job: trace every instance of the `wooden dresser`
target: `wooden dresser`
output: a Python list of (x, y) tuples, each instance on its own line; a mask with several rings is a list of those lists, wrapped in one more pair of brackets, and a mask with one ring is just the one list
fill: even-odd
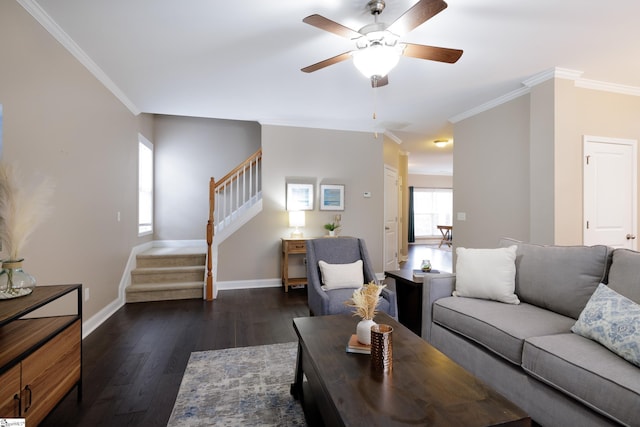
[[(37, 426), (74, 386), (78, 386), (78, 401), (82, 394), (82, 285), (37, 286), (30, 295), (9, 300), (0, 300), (0, 418), (25, 418), (28, 426)], [(75, 314), (46, 317), (35, 317), (34, 311), (74, 292), (77, 294), (77, 305)]]

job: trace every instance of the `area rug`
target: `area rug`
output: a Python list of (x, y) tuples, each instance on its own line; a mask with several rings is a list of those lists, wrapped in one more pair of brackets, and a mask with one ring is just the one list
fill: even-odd
[(303, 411), (298, 401), (294, 400), (290, 394), (290, 386), (294, 378), (297, 350), (297, 342), (271, 345), (235, 348), (191, 353), (168, 424), (169, 427), (212, 426), (306, 426)]

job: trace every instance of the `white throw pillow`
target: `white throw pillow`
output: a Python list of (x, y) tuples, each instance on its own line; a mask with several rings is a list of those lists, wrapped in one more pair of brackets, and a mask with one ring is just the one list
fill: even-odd
[(520, 304), (519, 298), (514, 294), (516, 269), (515, 265), (517, 246), (513, 245), (505, 248), (489, 249), (470, 249), (460, 247), (456, 249), (457, 258), (456, 267), (456, 282), (454, 296), (487, 299), (513, 304)]
[(364, 285), (363, 261), (359, 260), (353, 263), (343, 264), (330, 264), (322, 260), (318, 262), (321, 272), (323, 287), (326, 290), (344, 288), (358, 288)]

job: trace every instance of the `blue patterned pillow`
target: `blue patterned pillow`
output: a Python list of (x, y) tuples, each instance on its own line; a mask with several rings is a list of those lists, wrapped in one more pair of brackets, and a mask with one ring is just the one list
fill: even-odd
[(640, 305), (612, 290), (604, 284), (600, 284), (592, 295), (571, 331), (590, 339), (594, 340), (633, 364), (640, 366)]

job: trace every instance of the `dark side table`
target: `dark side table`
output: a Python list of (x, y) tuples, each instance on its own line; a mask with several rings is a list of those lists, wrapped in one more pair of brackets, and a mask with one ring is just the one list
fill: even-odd
[[(395, 280), (395, 287), (397, 299), (398, 313), (398, 321), (417, 335), (421, 337), (422, 321), (422, 308), (423, 286), (422, 280), (414, 281), (413, 270), (393, 270), (393, 271), (384, 271), (385, 277), (390, 278)], [(433, 270), (433, 272), (428, 274), (438, 274), (437, 270)]]

